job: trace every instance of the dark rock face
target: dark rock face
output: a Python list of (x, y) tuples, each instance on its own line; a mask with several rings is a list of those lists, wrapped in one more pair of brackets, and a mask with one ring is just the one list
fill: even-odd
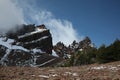
[(6, 47), (2, 45), (0, 45), (0, 60), (6, 53), (7, 47)]
[(12, 66), (22, 66), (22, 65), (26, 66), (32, 63), (32, 61), (33, 55), (29, 53), (22, 50), (16, 50), (18, 49), (14, 50), (9, 50), (9, 53), (5, 53), (9, 55), (6, 56), (2, 58), (4, 59), (1, 59), (3, 63), (3, 65)]
[[(39, 58), (36, 60), (36, 64), (40, 64), (40, 65), (38, 65), (40, 67), (44, 65), (44, 66), (50, 66), (51, 65), (51, 66), (61, 61), (63, 59), (51, 55), (43, 54), (41, 56), (39, 56)], [(52, 64), (52, 65), (51, 65)]]
[(52, 38), (49, 30), (47, 30), (49, 29), (43, 29), (43, 26), (45, 27), (44, 28), (46, 27), (44, 25), (41, 25), (36, 27), (35, 25), (22, 25), (22, 29), (21, 27), (20, 29), (13, 32), (10, 32), (10, 30), (7, 34), (7, 38), (15, 39), (15, 42), (14, 40), (13, 45), (18, 45), (30, 50), (35, 48), (40, 49), (45, 52), (49, 54), (52, 54)]
[(20, 25), (15, 28), (9, 30), (6, 34), (6, 35), (8, 38), (17, 39), (18, 36), (21, 35), (25, 35), (23, 34), (28, 33), (34, 31), (35, 31), (35, 25), (34, 24), (26, 25), (22, 24), (24, 25)]
[(11, 30), (6, 33), (6, 35), (0, 37), (0, 65), (5, 66), (37, 66), (39, 67), (44, 66), (48, 66), (55, 63), (56, 62), (60, 60), (58, 58), (51, 55), (52, 53), (53, 46), (52, 45), (52, 38), (50, 32), (45, 26), (45, 25), (36, 26), (34, 25), (22, 25), (22, 27), (18, 29), (15, 29), (15, 31)]
[(38, 49), (42, 49), (40, 50), (44, 51), (49, 54), (52, 54), (52, 38), (50, 33), (49, 30), (46, 30), (42, 32), (38, 32), (33, 34), (26, 34), (28, 35), (18, 37), (18, 40), (17, 41), (23, 44), (18, 44), (20, 45), (24, 47), (24, 48), (31, 49), (37, 48)]

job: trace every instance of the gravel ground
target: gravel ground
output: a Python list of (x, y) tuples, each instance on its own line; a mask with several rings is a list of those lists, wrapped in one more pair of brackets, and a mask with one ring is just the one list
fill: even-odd
[(55, 67), (57, 68), (49, 67), (44, 68), (30, 67), (14, 67), (16, 66), (10, 67), (0, 67), (0, 80), (120, 80), (120, 61), (116, 61), (118, 62), (114, 62), (105, 64), (95, 64), (82, 66), (72, 67)]

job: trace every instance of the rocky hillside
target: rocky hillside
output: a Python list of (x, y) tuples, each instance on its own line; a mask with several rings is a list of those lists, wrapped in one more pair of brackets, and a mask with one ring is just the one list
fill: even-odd
[(81, 41), (79, 42), (73, 41), (73, 43), (68, 46), (65, 46), (62, 42), (58, 42), (57, 44), (53, 46), (52, 41), (52, 37), (49, 29), (46, 28), (44, 24), (42, 25), (36, 26), (33, 24), (29, 24), (31, 25), (20, 25), (15, 28), (11, 29), (7, 32), (5, 34), (5, 32), (0, 34), (0, 65), (5, 66), (36, 66), (40, 67), (43, 66), (49, 66), (55, 64), (53, 63), (58, 63), (58, 62), (63, 60), (63, 61), (70, 58), (71, 56), (72, 55), (79, 51), (82, 51), (88, 48), (89, 47), (94, 47), (94, 46), (89, 38), (87, 37)]
[(22, 26), (18, 26), (16, 30), (16, 28), (10, 30), (6, 33), (2, 34), (0, 34), (0, 65), (5, 66), (36, 66), (40, 67), (41, 66), (45, 66), (52, 65), (52, 64), (57, 62), (58, 60), (59, 62), (59, 58), (54, 56), (52, 56), (52, 50), (53, 48), (52, 43), (52, 39), (51, 34), (49, 30), (49, 29), (46, 28), (45, 25), (41, 25), (37, 26), (33, 25), (20, 25)]

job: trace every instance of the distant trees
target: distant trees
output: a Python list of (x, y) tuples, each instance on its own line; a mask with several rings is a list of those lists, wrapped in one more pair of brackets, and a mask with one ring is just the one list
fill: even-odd
[(117, 61), (120, 60), (120, 40), (116, 39), (114, 42), (114, 43), (107, 47), (104, 46), (106, 45), (103, 45), (98, 49), (97, 54), (97, 61), (100, 63), (105, 63), (113, 61)]
[(69, 59), (65, 62), (65, 66), (74, 66), (85, 65), (95, 63), (104, 63), (116, 61), (120, 60), (120, 40), (116, 39), (111, 45), (107, 46), (103, 45), (105, 44), (102, 45), (97, 49), (94, 47), (89, 46), (85, 47), (82, 51), (79, 50), (72, 54), (70, 59)]
[(91, 47), (88, 47), (88, 48), (82, 51), (79, 51), (77, 57), (78, 55), (78, 58), (76, 62), (76, 66), (77, 65), (90, 64), (95, 62), (96, 54), (95, 56), (96, 49)]

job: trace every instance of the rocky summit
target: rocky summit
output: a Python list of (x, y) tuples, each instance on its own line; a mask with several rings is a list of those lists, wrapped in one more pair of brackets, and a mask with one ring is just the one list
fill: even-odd
[(52, 40), (51, 34), (49, 30), (49, 29), (46, 28), (45, 25), (43, 25), (35, 26), (34, 24), (32, 25), (23, 25), (19, 26), (16, 28), (14, 28), (3, 34), (0, 34), (0, 65), (3, 66), (37, 66), (37, 67), (53, 65), (54, 64), (58, 61), (59, 61), (59, 58), (52, 55), (52, 47), (53, 49)]

